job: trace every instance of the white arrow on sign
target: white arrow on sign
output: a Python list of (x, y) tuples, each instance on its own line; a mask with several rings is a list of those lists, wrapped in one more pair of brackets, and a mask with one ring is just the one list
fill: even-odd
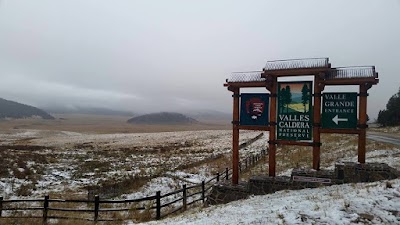
[(349, 120), (346, 118), (339, 118), (337, 114), (333, 119), (332, 117), (332, 121), (338, 125), (338, 123), (341, 121), (346, 122)]

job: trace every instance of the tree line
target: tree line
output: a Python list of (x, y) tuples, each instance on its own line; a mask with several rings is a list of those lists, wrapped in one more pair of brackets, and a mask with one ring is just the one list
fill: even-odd
[(380, 110), (378, 115), (377, 122), (383, 126), (395, 126), (400, 125), (400, 88), (399, 91), (391, 97), (388, 101), (386, 105), (386, 109), (382, 110)]

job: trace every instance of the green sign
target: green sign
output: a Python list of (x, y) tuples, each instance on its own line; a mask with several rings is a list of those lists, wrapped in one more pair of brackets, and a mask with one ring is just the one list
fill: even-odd
[(257, 93), (253, 94), (249, 93), (245, 93), (241, 95), (240, 120), (240, 125), (246, 125), (265, 126), (269, 125), (269, 94), (265, 94)]
[(357, 93), (323, 93), (322, 121), (322, 128), (340, 128), (355, 129), (357, 126)]
[(312, 140), (312, 112), (311, 108), (312, 94), (312, 81), (305, 81), (303, 82), (278, 82), (278, 107), (277, 130), (277, 140)]

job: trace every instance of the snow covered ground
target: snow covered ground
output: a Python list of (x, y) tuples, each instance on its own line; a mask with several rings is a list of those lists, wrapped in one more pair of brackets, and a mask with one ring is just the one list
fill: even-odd
[[(231, 130), (214, 130), (152, 133), (112, 134), (88, 134), (74, 132), (18, 129), (0, 132), (0, 147), (5, 151), (0, 151), (0, 160), (3, 168), (0, 172), (0, 194), (6, 199), (24, 196), (31, 197), (42, 197), (46, 194), (57, 194), (64, 198), (66, 191), (70, 195), (87, 197), (87, 186), (101, 186), (108, 183), (122, 182), (133, 177), (150, 179), (143, 187), (127, 188), (121, 192), (130, 193), (114, 197), (127, 198), (143, 197), (147, 195), (152, 195), (160, 189), (162, 193), (181, 188), (182, 183), (199, 183), (214, 176), (216, 172), (220, 172), (226, 167), (230, 166), (229, 159), (231, 144)], [(251, 149), (244, 149), (241, 153), (241, 157), (260, 151), (266, 147), (268, 134), (263, 139), (253, 144)], [(248, 131), (250, 132), (241, 132), (241, 143), (253, 138), (261, 132)], [(209, 164), (222, 157), (227, 158), (220, 167)]]
[[(395, 180), (370, 183), (364, 183), (337, 185), (313, 189), (295, 190), (286, 190), (263, 196), (253, 196), (248, 199), (232, 202), (225, 205), (210, 206), (205, 208), (194, 209), (175, 217), (165, 219), (161, 221), (154, 221), (142, 224), (156, 225), (161, 224), (198, 224), (200, 225), (207, 224), (211, 225), (234, 224), (330, 224), (400, 224), (400, 178)], [(367, 153), (367, 162), (384, 162), (395, 168), (400, 169), (400, 150), (396, 149), (392, 150), (378, 150)], [(338, 161), (356, 161), (358, 157), (351, 157), (349, 158), (344, 158)]]
[(154, 221), (145, 223), (151, 225), (166, 224), (183, 225), (190, 224), (206, 225), (219, 224), (217, 225), (245, 224), (329, 224), (400, 224), (400, 178), (389, 182), (381, 182), (337, 185), (315, 189), (307, 189), (295, 191), (280, 191), (273, 194), (262, 196), (254, 196), (248, 199), (229, 203), (225, 205), (212, 206), (207, 208), (197, 209), (192, 210), (182, 215), (160, 221)]
[[(90, 134), (73, 132), (17, 129), (9, 131), (0, 131), (0, 163), (0, 192), (4, 199), (41, 197), (45, 194), (56, 195), (61, 198), (67, 195), (81, 198), (87, 196), (87, 186), (119, 181), (136, 176), (149, 178), (144, 184), (115, 197), (119, 199), (132, 199), (152, 195), (158, 190), (163, 194), (179, 189), (184, 184), (194, 184), (210, 178), (226, 166), (230, 166), (229, 160), (231, 152), (231, 130), (192, 131), (151, 133), (115, 134)], [(254, 196), (248, 199), (217, 206), (192, 208), (183, 214), (159, 221), (152, 221), (147, 224), (354, 224), (358, 223), (375, 224), (400, 224), (400, 179), (364, 184), (350, 184), (295, 191), (283, 191), (264, 196)], [(324, 145), (324, 150), (321, 157), (324, 168), (333, 168), (334, 161), (357, 161), (355, 141), (347, 135), (331, 135)], [(381, 146), (374, 142), (368, 142), (367, 162), (384, 162), (400, 170), (400, 150), (394, 147), (383, 150), (376, 150)], [(240, 157), (259, 152), (267, 146), (268, 133), (250, 147), (240, 150)], [(247, 141), (261, 132), (251, 131), (240, 132), (241, 142)], [(292, 170), (279, 163), (282, 169), (278, 175), (289, 175)], [(278, 149), (278, 156), (292, 151)], [(302, 152), (297, 153), (302, 156)]]

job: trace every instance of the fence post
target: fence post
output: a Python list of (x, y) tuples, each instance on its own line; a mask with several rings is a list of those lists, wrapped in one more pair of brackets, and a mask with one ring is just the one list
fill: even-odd
[(186, 184), (184, 184), (183, 187), (183, 210), (186, 211), (187, 209), (187, 193)]
[(46, 195), (44, 198), (43, 216), (43, 224), (47, 224), (48, 211), (49, 205), (49, 195)]
[(217, 176), (217, 177), (216, 181), (219, 182), (220, 178), (220, 173), (218, 171)]
[(0, 217), (2, 217), (3, 201), (3, 197), (1, 195), (0, 200)]
[(156, 194), (156, 220), (160, 220), (161, 218), (161, 191), (157, 191)]
[(204, 204), (205, 200), (205, 181), (202, 181), (202, 201)]
[(100, 205), (99, 201), (100, 201), (99, 195), (95, 195), (95, 199), (94, 210), (94, 221), (97, 222), (99, 213), (99, 203)]
[(225, 177), (227, 181), (229, 178), (229, 170), (227, 167), (225, 173), (226, 174)]

